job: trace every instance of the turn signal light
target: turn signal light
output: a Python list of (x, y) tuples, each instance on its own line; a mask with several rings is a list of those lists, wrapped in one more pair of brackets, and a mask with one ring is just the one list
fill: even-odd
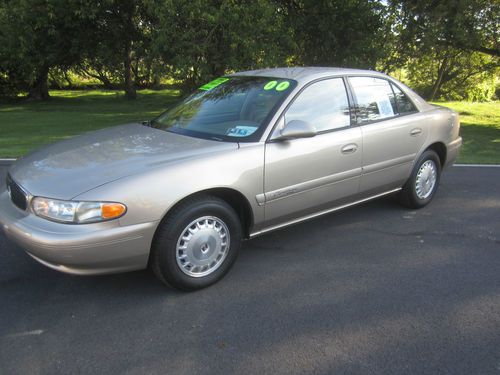
[(126, 208), (123, 204), (117, 203), (104, 203), (101, 208), (102, 212), (101, 213), (103, 219), (111, 219), (119, 217), (123, 215), (126, 209)]

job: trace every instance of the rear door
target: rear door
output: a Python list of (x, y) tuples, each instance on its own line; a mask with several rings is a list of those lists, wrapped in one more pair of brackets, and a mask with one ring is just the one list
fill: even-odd
[[(266, 144), (265, 157), (265, 173), (264, 198), (266, 222), (270, 226), (330, 208), (338, 202), (358, 192), (361, 169), (361, 130), (356, 126), (351, 126), (350, 108), (345, 85), (343, 78), (331, 78), (312, 83), (303, 90), (286, 110), (280, 126), (282, 127), (292, 120), (306, 121), (315, 126), (318, 134), (311, 138), (305, 138), (282, 141), (270, 141)], [(280, 130), (279, 125), (272, 136), (278, 135)]]
[(369, 195), (387, 191), (401, 186), (409, 176), (413, 162), (426, 137), (426, 127), (420, 123), (421, 119), (416, 107), (397, 86), (383, 78), (362, 76), (364, 77), (349, 77), (349, 82), (353, 92), (355, 104), (356, 121), (361, 130), (363, 139), (363, 151), (362, 164), (363, 172), (360, 185), (360, 192)]

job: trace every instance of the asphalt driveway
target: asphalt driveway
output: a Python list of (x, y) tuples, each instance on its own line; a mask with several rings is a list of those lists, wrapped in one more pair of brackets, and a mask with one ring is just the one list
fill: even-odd
[[(443, 175), (441, 189), (429, 207), (416, 211), (403, 209), (389, 197), (291, 227), (245, 242), (236, 266), (220, 283), (199, 292), (185, 294), (165, 288), (147, 271), (112, 276), (82, 277), (63, 275), (39, 265), (0, 234), (0, 374), (72, 374), (76, 373), (195, 374), (500, 374), (500, 168), (454, 168)], [(1, 179), (6, 167), (0, 167)]]

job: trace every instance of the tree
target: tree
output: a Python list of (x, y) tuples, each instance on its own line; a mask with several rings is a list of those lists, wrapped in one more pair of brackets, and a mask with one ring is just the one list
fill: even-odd
[(68, 68), (80, 59), (81, 47), (84, 40), (82, 31), (89, 29), (91, 25), (93, 12), (90, 1), (74, 0), (1, 0), (0, 5), (0, 72), (10, 83), (12, 91), (27, 90), (29, 98), (36, 99), (45, 99), (49, 97), (47, 80), (49, 71), (52, 67)]
[(136, 99), (136, 83), (134, 77), (134, 62), (141, 59), (137, 52), (143, 49), (146, 41), (144, 29), (148, 26), (149, 20), (147, 9), (141, 0), (103, 0), (95, 4), (96, 17), (94, 27), (90, 32), (92, 45), (85, 48), (85, 56), (78, 65), (80, 71), (103, 82), (105, 86), (112, 87), (114, 80), (120, 82), (125, 92), (126, 99)]
[[(416, 2), (409, 0), (394, 0), (389, 3), (388, 13), (392, 21), (392, 35), (389, 52), (380, 64), (387, 72), (401, 67), (408, 72), (410, 84), (426, 98), (430, 100), (441, 98), (468, 98), (472, 97), (485, 99), (492, 96), (494, 82), (490, 78), (497, 74), (499, 65), (498, 25), (500, 2), (488, 0), (452, 0), (440, 1), (424, 0)], [(490, 82), (488, 87), (484, 82)]]
[[(48, 99), (48, 75), (50, 82), (69, 81), (68, 70), (100, 80), (106, 88), (123, 87), (127, 98), (136, 98), (136, 88), (159, 83), (160, 74), (176, 78), (189, 88), (231, 71), (287, 65), (339, 66), (377, 69), (388, 72), (398, 69), (411, 73), (414, 84), (429, 98), (467, 94), (470, 90), (461, 87), (460, 82), (489, 82), (489, 77), (498, 72), (500, 2), (496, 0), (387, 0), (92, 0), (0, 0), (0, 95), (25, 91), (33, 99)], [(455, 86), (458, 91), (453, 94), (448, 90)]]
[(399, 15), (397, 22), (401, 25), (400, 32), (402, 44), (415, 43), (422, 48), (428, 48), (438, 45), (445, 47), (452, 47), (456, 49), (485, 53), (500, 58), (500, 37), (499, 33), (500, 5), (499, 0), (447, 0), (443, 1), (425, 0), (416, 1), (410, 0), (390, 0), (392, 12)]
[(347, 0), (283, 0), (282, 4), (287, 14), (286, 21), (293, 33), (293, 37), (296, 43), (294, 63), (303, 65), (356, 67), (363, 68), (375, 68), (376, 62), (384, 53), (383, 33), (384, 29), (383, 17), (385, 8), (379, 1)]
[(217, 0), (208, 2), (200, 0), (171, 0), (163, 3), (157, 13), (158, 17), (157, 21), (158, 29), (154, 31), (154, 49), (170, 67), (171, 74), (184, 80), (188, 88), (230, 71), (259, 68), (285, 64), (286, 58), (290, 51), (291, 42), (290, 35), (284, 27), (284, 14), (274, 1), (262, 0), (247, 1)]
[(482, 53), (459, 50), (449, 47), (444, 48), (435, 48), (426, 54), (409, 60), (407, 67), (409, 84), (429, 100), (443, 99), (452, 100), (475, 100), (482, 101), (491, 99), (495, 93), (495, 77), (498, 73), (498, 65), (493, 57)]

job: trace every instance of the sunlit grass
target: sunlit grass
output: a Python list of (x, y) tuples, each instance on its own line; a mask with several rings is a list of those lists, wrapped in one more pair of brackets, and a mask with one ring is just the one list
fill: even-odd
[[(152, 119), (178, 98), (179, 92), (171, 89), (158, 91), (150, 90), (139, 90), (137, 100), (130, 101), (124, 98), (122, 92), (111, 90), (85, 90), (51, 91), (51, 100), (44, 102), (15, 101), (6, 103), (0, 103), (0, 157), (17, 157), (43, 145), (96, 129), (136, 121)], [(464, 140), (464, 146), (458, 161), (462, 163), (500, 163), (500, 102), (484, 103), (455, 102), (437, 103), (455, 109), (460, 113), (461, 125), (461, 133)]]
[(124, 123), (151, 119), (160, 113), (178, 97), (179, 92), (175, 90), (162, 90), (158, 91), (142, 90), (138, 92), (138, 98), (132, 101), (125, 99), (119, 91), (93, 90), (89, 91), (77, 90), (72, 91), (51, 91), (51, 99), (46, 102), (38, 102), (16, 101), (8, 103), (0, 103), (0, 157), (17, 157), (43, 145), (73, 136), (81, 133)]
[(461, 127), (461, 133), (464, 142), (458, 162), (463, 163), (472, 163), (493, 164), (500, 163), (500, 101), (488, 103), (456, 102), (437, 103), (451, 108), (457, 111), (460, 115)]

